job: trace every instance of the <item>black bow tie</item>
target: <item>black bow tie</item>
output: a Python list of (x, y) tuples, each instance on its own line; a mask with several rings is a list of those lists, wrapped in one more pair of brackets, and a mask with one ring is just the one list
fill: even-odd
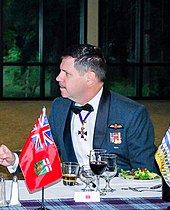
[(94, 111), (93, 107), (89, 104), (87, 104), (83, 106), (72, 106), (71, 110), (76, 114), (78, 114), (83, 110), (92, 112), (93, 111)]

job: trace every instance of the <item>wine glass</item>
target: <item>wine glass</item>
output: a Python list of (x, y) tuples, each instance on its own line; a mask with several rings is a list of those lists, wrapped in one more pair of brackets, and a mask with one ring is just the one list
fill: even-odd
[(82, 165), (80, 169), (79, 176), (80, 180), (86, 184), (85, 188), (81, 189), (83, 191), (95, 191), (91, 188), (90, 184), (94, 185), (93, 181), (95, 181), (95, 175), (91, 169), (89, 165)]
[(94, 149), (90, 151), (90, 155), (89, 160), (91, 170), (93, 171), (96, 176), (96, 182), (97, 180), (96, 186), (97, 184), (96, 189), (96, 191), (100, 193), (100, 195), (104, 195), (103, 194), (100, 190), (100, 185), (99, 180), (100, 182), (100, 176), (105, 170), (107, 165), (107, 161), (105, 160), (104, 155), (106, 152), (106, 150), (104, 149)]
[(106, 186), (102, 189), (100, 190), (103, 192), (112, 192), (116, 190), (114, 189), (110, 186), (110, 182), (113, 177), (115, 177), (115, 176), (117, 172), (117, 155), (113, 154), (105, 154), (104, 157), (105, 155), (105, 160), (107, 160), (107, 165), (106, 169), (102, 175), (100, 176), (105, 179), (106, 183)]

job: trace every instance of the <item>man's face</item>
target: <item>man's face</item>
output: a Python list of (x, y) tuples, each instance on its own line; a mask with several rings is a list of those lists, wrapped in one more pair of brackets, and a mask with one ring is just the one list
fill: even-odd
[(61, 94), (63, 97), (68, 98), (74, 101), (79, 103), (79, 102), (83, 96), (83, 94), (86, 90), (87, 84), (86, 74), (88, 73), (82, 74), (80, 74), (74, 67), (74, 63), (75, 59), (71, 57), (67, 57), (63, 59), (60, 65), (60, 73), (56, 78), (56, 79), (59, 83)]

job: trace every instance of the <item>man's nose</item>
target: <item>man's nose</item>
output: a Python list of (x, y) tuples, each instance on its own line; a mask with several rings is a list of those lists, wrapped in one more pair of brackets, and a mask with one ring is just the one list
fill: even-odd
[(59, 75), (57, 76), (56, 77), (56, 81), (59, 81), (58, 77), (59, 79)]
[(56, 81), (60, 81), (61, 80), (60, 76), (61, 78), (60, 74), (62, 73), (59, 73), (56, 77)]

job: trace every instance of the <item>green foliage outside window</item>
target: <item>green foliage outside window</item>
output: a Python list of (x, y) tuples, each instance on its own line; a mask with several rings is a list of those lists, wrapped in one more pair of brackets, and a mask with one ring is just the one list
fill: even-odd
[(128, 96), (136, 96), (136, 91), (135, 87), (132, 86), (131, 81), (127, 80), (123, 80), (119, 82), (113, 81), (107, 82), (107, 85), (106, 85), (108, 88), (109, 89), (120, 94)]
[(31, 97), (40, 96), (40, 88), (39, 67), (6, 67), (4, 71), (4, 82), (3, 80), (4, 88), (4, 96), (23, 97)]

